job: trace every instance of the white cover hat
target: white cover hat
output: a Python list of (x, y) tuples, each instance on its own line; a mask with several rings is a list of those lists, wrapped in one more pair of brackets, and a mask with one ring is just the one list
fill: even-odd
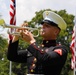
[(49, 23), (47, 22), (53, 22), (58, 25), (58, 26), (61, 30), (65, 30), (67, 26), (67, 25), (63, 19), (62, 17), (61, 17), (57, 14), (51, 11), (45, 11), (44, 10), (43, 15), (44, 20), (42, 22), (44, 23), (45, 22)]

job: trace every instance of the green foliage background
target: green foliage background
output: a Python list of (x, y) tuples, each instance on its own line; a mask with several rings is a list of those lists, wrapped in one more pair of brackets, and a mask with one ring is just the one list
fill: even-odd
[[(71, 40), (72, 35), (72, 31), (74, 24), (74, 22), (73, 21), (75, 16), (71, 14), (68, 14), (65, 9), (63, 10), (57, 11), (53, 11), (55, 12), (61, 16), (62, 16), (65, 21), (67, 24), (67, 29), (65, 31), (61, 31), (61, 32), (58, 37), (57, 39), (57, 43), (58, 43), (62, 44), (66, 46), (69, 53), (68, 54), (67, 60), (65, 65), (62, 71), (61, 75), (73, 75), (73, 69), (72, 71), (70, 64), (71, 66), (71, 56), (70, 45), (72, 38)], [(7, 58), (7, 53), (8, 43), (7, 39), (4, 39), (4, 38), (0, 36), (0, 75), (9, 75), (9, 65), (10, 63), (8, 59)], [(27, 68), (26, 63), (20, 63), (12, 62), (12, 75), (18, 75), (19, 71), (22, 75), (26, 74), (27, 70)], [(45, 10), (36, 11), (35, 14), (36, 14), (29, 23), (29, 27), (33, 27), (33, 28), (37, 26), (38, 25), (39, 27), (41, 20), (42, 22), (43, 17), (42, 16), (43, 11), (48, 10), (52, 10), (50, 9), (43, 9)], [(27, 48), (29, 44), (23, 41), (21, 40), (23, 39), (20, 39), (19, 44), (19, 49), (26, 49)], [(40, 35), (36, 38), (35, 38), (37, 41), (39, 45), (42, 41), (42, 37)]]

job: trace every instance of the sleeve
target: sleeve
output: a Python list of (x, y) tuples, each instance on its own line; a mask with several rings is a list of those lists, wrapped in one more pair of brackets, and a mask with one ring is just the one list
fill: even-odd
[(24, 63), (26, 63), (27, 59), (27, 51), (26, 50), (22, 50), (18, 51), (18, 42), (20, 41), (17, 41), (13, 43), (11, 42), (13, 41), (10, 41), (8, 47), (7, 56), (8, 60), (15, 62)]
[[(46, 63), (46, 62), (49, 62), (50, 64), (55, 64), (55, 63), (57, 64), (56, 62), (60, 62), (64, 59), (66, 60), (67, 52), (66, 49), (62, 47), (56, 47), (56, 48), (53, 48), (51, 47), (45, 50), (45, 51), (42, 48), (38, 48), (38, 45), (36, 43), (31, 44), (28, 49), (32, 55), (34, 55), (40, 62), (44, 63), (45, 62)], [(57, 49), (61, 50), (61, 54), (58, 53), (58, 52), (56, 52)], [(43, 51), (44, 51), (44, 52)]]

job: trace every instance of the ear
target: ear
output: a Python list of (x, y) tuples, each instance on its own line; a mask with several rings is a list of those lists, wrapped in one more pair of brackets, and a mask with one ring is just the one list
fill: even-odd
[(57, 35), (57, 30), (54, 30), (54, 35)]
[(57, 36), (60, 32), (60, 30), (59, 29), (55, 29), (54, 32), (55, 36)]

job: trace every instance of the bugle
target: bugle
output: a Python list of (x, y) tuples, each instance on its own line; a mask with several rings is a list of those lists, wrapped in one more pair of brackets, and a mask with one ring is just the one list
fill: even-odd
[[(20, 29), (26, 29), (31, 32), (32, 32), (32, 33), (34, 37), (38, 37), (39, 35), (39, 29), (38, 28), (26, 27), (22, 27), (14, 25), (9, 25), (4, 22), (5, 21), (0, 20), (0, 26), (4, 27), (2, 28), (7, 28)], [(7, 33), (12, 35), (16, 35), (21, 36), (20, 32), (13, 31), (13, 32), (8, 31)]]

